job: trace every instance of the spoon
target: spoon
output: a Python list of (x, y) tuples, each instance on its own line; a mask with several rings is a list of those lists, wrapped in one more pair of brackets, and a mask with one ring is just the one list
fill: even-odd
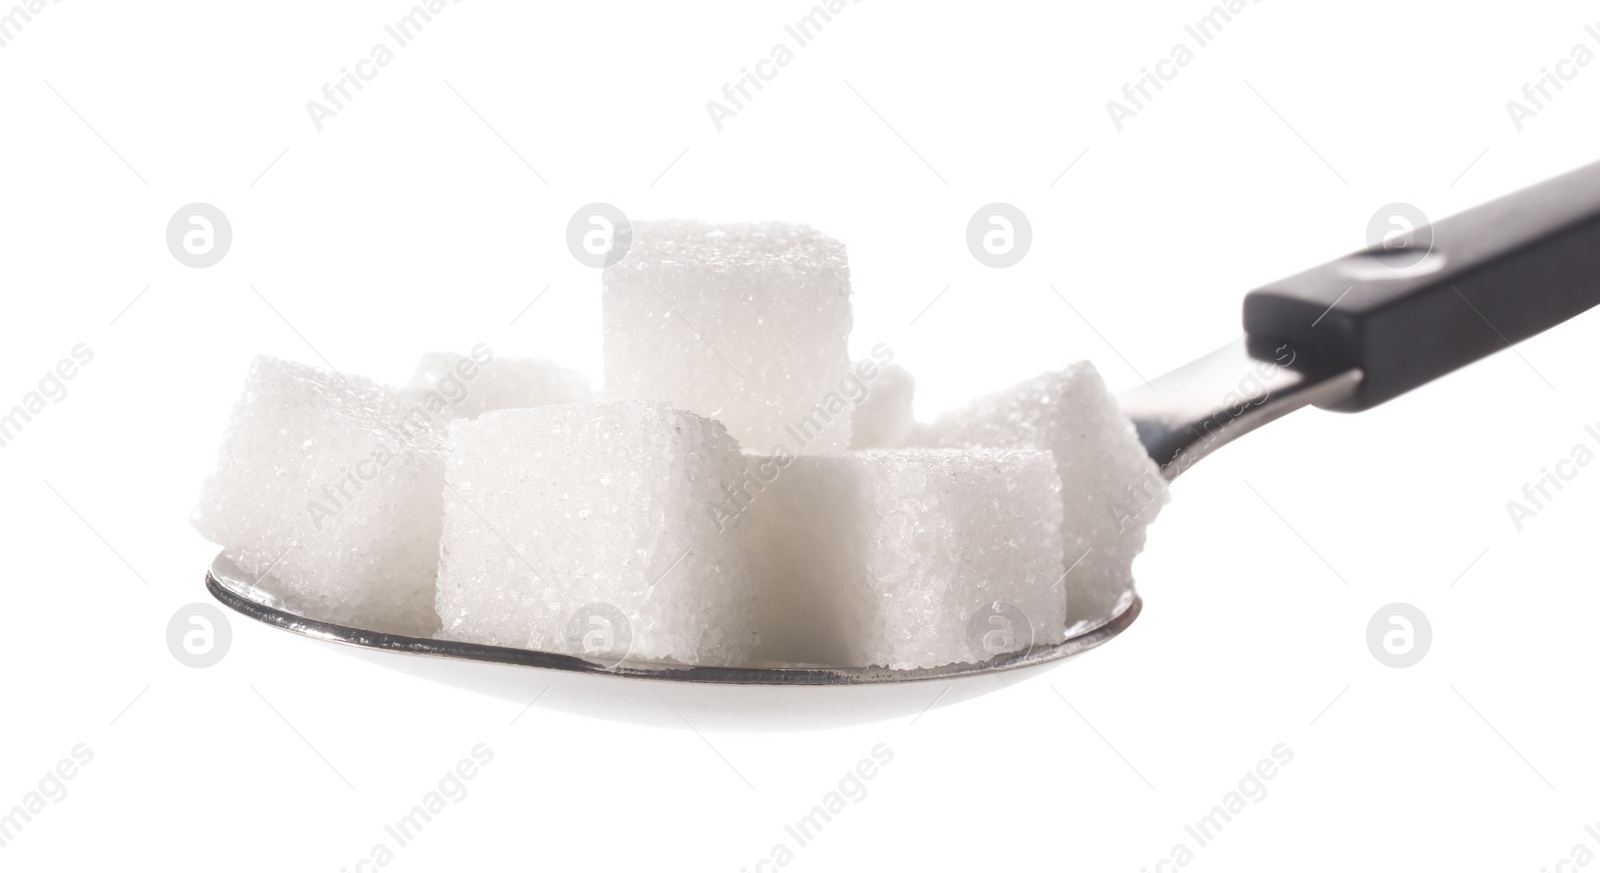
[[(1244, 300), (1244, 337), (1119, 398), (1144, 447), (1169, 483), (1203, 457), (1257, 428), (1307, 405), (1351, 413), (1366, 410), (1600, 305), (1600, 164), (1595, 164), (1432, 224), (1396, 229), (1383, 243), (1249, 293)], [(262, 623), (340, 646), (345, 652), (418, 677), (516, 700), (535, 699), (548, 708), (628, 722), (714, 728), (826, 727), (910, 715), (998, 690), (1113, 640), (1134, 623), (1144, 605), (1135, 595), (1120, 612), (1057, 643), (974, 663), (913, 670), (813, 667), (698, 667), (630, 662), (612, 665), (571, 655), (375, 632), (327, 622), (291, 611), (220, 554), (205, 577), (208, 591), (227, 607)]]

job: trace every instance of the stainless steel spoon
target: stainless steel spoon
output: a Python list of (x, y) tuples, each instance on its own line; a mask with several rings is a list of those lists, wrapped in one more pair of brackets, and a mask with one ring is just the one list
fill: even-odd
[[(1307, 404), (1340, 411), (1362, 411), (1600, 305), (1600, 163), (1424, 227), (1403, 230), (1379, 245), (1257, 290), (1244, 300), (1244, 337), (1120, 398), (1148, 452), (1170, 482), (1211, 451)], [(249, 618), (318, 640), (345, 645), (344, 651), (420, 677), (522, 701), (538, 696), (546, 707), (628, 721), (723, 728), (828, 726), (885, 719), (988, 693), (1099, 646), (1130, 627), (1143, 607), (1136, 596), (1122, 612), (1059, 643), (983, 662), (916, 670), (811, 668), (722, 668), (626, 663), (615, 666), (561, 654), (379, 633), (330, 623), (288, 610), (220, 555), (207, 573), (206, 587), (217, 600)]]

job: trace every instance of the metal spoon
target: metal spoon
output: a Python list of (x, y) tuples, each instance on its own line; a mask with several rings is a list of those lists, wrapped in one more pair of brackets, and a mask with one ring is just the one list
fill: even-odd
[[(1212, 451), (1281, 416), (1308, 405), (1349, 412), (1365, 410), (1600, 305), (1600, 163), (1427, 226), (1401, 232), (1377, 246), (1259, 289), (1244, 300), (1244, 337), (1120, 398), (1144, 446), (1170, 482)], [(569, 655), (380, 633), (334, 624), (290, 611), (220, 555), (207, 573), (206, 585), (213, 597), (244, 616), (318, 640), (346, 645), (345, 651), (416, 676), (513, 699), (548, 699), (548, 707), (604, 718), (681, 726), (798, 728), (877, 721), (989, 693), (1097, 647), (1131, 627), (1143, 607), (1136, 595), (1122, 612), (1061, 642), (982, 662), (913, 670), (776, 667), (725, 668), (625, 663), (613, 666)]]

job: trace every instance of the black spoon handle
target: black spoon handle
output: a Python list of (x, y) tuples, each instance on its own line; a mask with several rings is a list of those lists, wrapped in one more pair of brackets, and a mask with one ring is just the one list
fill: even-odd
[(1289, 343), (1305, 365), (1330, 371), (1359, 366), (1365, 375), (1359, 390), (1326, 408), (1352, 412), (1368, 409), (1567, 320), (1600, 303), (1600, 164), (1594, 164), (1429, 225), (1410, 229), (1401, 223), (1384, 243), (1251, 292), (1244, 301), (1244, 326), (1253, 343)]

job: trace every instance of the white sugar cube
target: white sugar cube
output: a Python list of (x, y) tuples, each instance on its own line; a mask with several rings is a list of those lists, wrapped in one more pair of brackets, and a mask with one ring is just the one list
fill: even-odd
[(1041, 451), (876, 450), (845, 455), (750, 458), (755, 492), (747, 510), (754, 518), (750, 541), (760, 583), (758, 610), (761, 641), (755, 656), (763, 660), (854, 667), (874, 665), (910, 669), (981, 660), (1063, 640), (1066, 615), (1061, 573), (1061, 501), (1052, 456)]
[(923, 445), (965, 448), (1040, 448), (1053, 452), (1062, 487), (1063, 571), (1072, 568), (1066, 579), (1069, 619), (1079, 629), (1101, 624), (1124, 610), (1134, 594), (1132, 562), (1145, 545), (1146, 529), (1170, 498), (1158, 469), (1139, 442), (1132, 422), (1124, 415), (1092, 365), (1086, 360), (977, 399), (963, 408), (940, 416), (932, 425), (916, 428), (914, 439)]
[(545, 359), (499, 357), (481, 343), (468, 355), (436, 352), (423, 355), (404, 391), (445, 419), (472, 418), (488, 411), (584, 401), (592, 397), (587, 378)]
[[(745, 540), (749, 521), (743, 517), (718, 520), (712, 508), (741, 477), (745, 463), (738, 446), (719, 423), (657, 403), (630, 401), (613, 403), (582, 403), (492, 412), (452, 424), (437, 602), (444, 638), (602, 658), (613, 663), (627, 659), (718, 665), (739, 663), (755, 643), (755, 595)], [(587, 648), (592, 619), (605, 619), (605, 641), (595, 650)]]
[(852, 325), (849, 272), (844, 245), (808, 227), (774, 222), (715, 225), (691, 221), (636, 222), (628, 256), (604, 271), (602, 308), (606, 397), (660, 401), (722, 421), (741, 445), (752, 451), (798, 454), (843, 450), (849, 445), (849, 409), (837, 390), (850, 369), (846, 343)]
[(365, 379), (267, 357), (256, 358), (225, 436), (216, 469), (208, 478), (192, 520), (198, 532), (222, 547), (236, 564), (293, 609), (315, 618), (367, 629), (426, 636), (439, 626), (432, 605), (440, 528), (444, 449), (434, 416), (393, 389)]
[(880, 368), (868, 384), (865, 397), (853, 408), (851, 426), (851, 449), (901, 448), (910, 439), (915, 422), (913, 408), (915, 379), (909, 371), (895, 363)]

